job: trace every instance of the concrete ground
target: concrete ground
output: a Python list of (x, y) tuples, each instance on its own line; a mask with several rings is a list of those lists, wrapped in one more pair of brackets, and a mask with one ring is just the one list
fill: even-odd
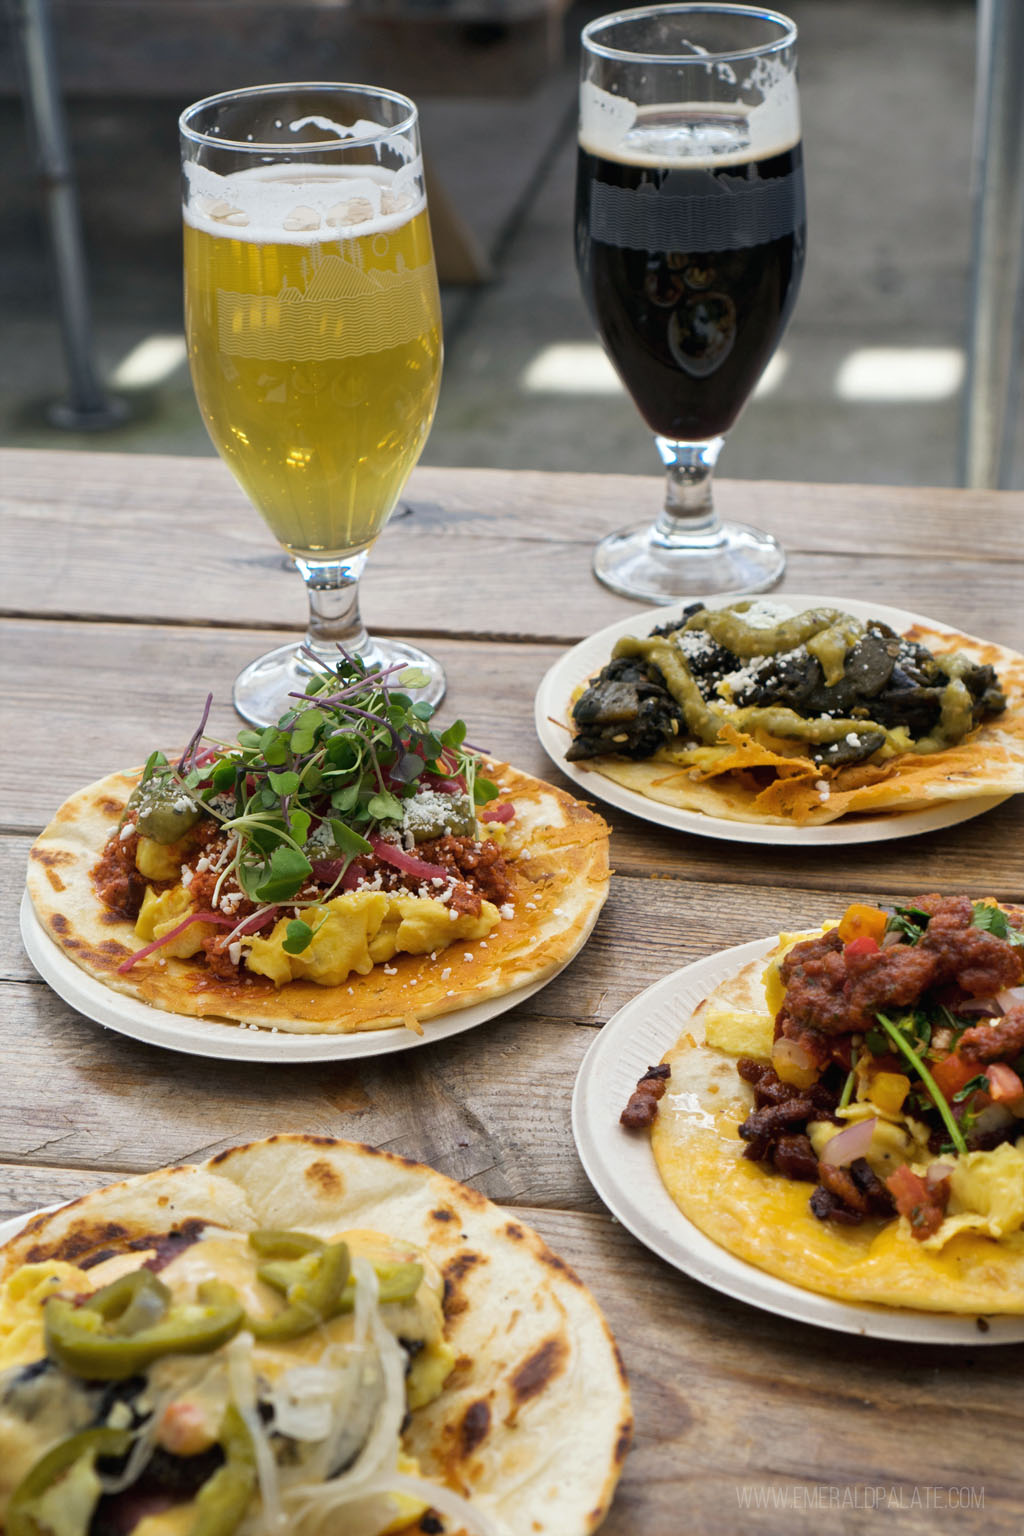
[[(727, 442), (719, 472), (734, 477), (953, 485), (955, 481), (968, 282), (975, 6), (968, 0), (789, 0), (801, 32), (801, 82), (809, 203), (809, 258), (796, 313), (776, 363)], [(576, 83), (575, 43), (563, 68), (527, 100), (424, 100), (425, 149), (443, 186), (491, 259), (494, 279), (482, 287), (445, 289), (446, 362), (439, 411), (423, 460), (434, 465), (655, 472), (658, 463), (645, 428), (597, 349), (576, 283), (571, 247)], [(45, 420), (44, 404), (62, 394), (64, 377), (38, 189), (32, 173), (20, 103), (0, 101), (0, 194), (9, 232), (0, 254), (0, 444), (189, 454), (212, 452), (192, 397), (181, 341), (176, 110), (170, 101), (70, 101), (69, 112), (88, 250), (98, 361), (132, 407), (127, 424), (103, 434), (60, 433)], [(612, 7), (588, 2), (571, 11), (570, 37), (584, 20)], [(1024, 428), (1017, 433), (1014, 485), (1024, 487)]]

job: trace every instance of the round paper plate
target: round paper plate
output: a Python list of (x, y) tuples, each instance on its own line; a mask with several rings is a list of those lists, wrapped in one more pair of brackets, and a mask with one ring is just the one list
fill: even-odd
[[(302, 1034), (217, 1020), (193, 1018), (163, 1010), (111, 990), (81, 969), (52, 941), (40, 923), (27, 892), (22, 897), (20, 916), (22, 940), (36, 971), (63, 1000), (91, 1020), (131, 1038), (184, 1053), (226, 1060), (295, 1063), (365, 1058), (426, 1045), (484, 1024), (529, 998), (554, 979), (555, 973), (512, 992), (424, 1021), (422, 1035), (401, 1027), (352, 1033)], [(569, 964), (589, 936), (589, 927), (565, 964)]]
[(691, 1013), (716, 985), (771, 949), (778, 940), (771, 938), (738, 946), (696, 962), (660, 980), (626, 1005), (605, 1025), (584, 1058), (575, 1084), (572, 1107), (573, 1133), (583, 1166), (598, 1194), (615, 1217), (647, 1247), (676, 1268), (713, 1289), (777, 1315), (842, 1332), (914, 1343), (973, 1346), (1024, 1342), (1024, 1317), (957, 1315), (848, 1303), (831, 1299), (776, 1278), (733, 1255), (706, 1236), (681, 1213), (662, 1184), (646, 1135), (624, 1129), (618, 1119), (640, 1077), (677, 1041)]
[[(570, 712), (575, 690), (609, 661), (613, 646), (621, 637), (648, 635), (654, 627), (678, 619), (688, 602), (641, 611), (600, 631), (576, 645), (558, 660), (543, 678), (535, 699), (535, 724), (542, 747), (559, 769), (578, 786), (586, 798), (594, 798), (664, 827), (737, 842), (808, 847), (863, 843), (918, 835), (964, 822), (1001, 804), (1009, 796), (997, 794), (945, 801), (918, 811), (843, 817), (832, 823), (803, 827), (734, 821), (669, 806), (624, 787), (582, 763), (568, 763), (564, 756), (572, 735)], [(797, 611), (812, 607), (834, 607), (861, 619), (877, 618), (901, 633), (916, 624), (942, 628), (936, 621), (878, 603), (783, 592), (777, 598)], [(734, 594), (706, 600), (709, 607), (719, 607), (738, 600)]]

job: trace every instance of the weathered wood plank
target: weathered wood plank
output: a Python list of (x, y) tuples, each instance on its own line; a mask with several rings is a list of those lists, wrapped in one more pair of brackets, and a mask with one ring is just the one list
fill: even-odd
[[(300, 629), (306, 622), (301, 584), (220, 461), (103, 454), (86, 457), (7, 450), (0, 453), (0, 510), (8, 530), (10, 557), (0, 575), (0, 607), (7, 612)], [(544, 638), (567, 644), (639, 609), (599, 586), (589, 570), (592, 545), (605, 531), (657, 511), (660, 485), (656, 478), (420, 469), (415, 473), (406, 502), (375, 547), (364, 584), (364, 611), (371, 628), (424, 635)], [(866, 598), (905, 606), (1010, 645), (1023, 644), (1015, 603), (1024, 551), (1024, 495), (990, 493), (722, 482), (722, 512), (766, 526), (783, 538), (791, 558), (783, 590)], [(455, 558), (471, 563), (472, 580), (451, 578)], [(979, 582), (979, 559), (991, 560)]]
[(780, 930), (810, 926), (842, 906), (824, 904), (819, 892), (618, 878), (588, 945), (574, 963), (539, 994), (498, 1020), (449, 1040), (427, 1043), (400, 1056), (332, 1064), (279, 1066), (207, 1061), (145, 1046), (85, 1021), (30, 975), (22, 956), (3, 954), (17, 980), (0, 983), (0, 1052), (4, 1061), (5, 1124), (0, 1131), (0, 1157), (49, 1164), (58, 1150), (61, 1164), (135, 1169), (190, 1158), (237, 1141), (284, 1130), (304, 1130), (371, 1141), (432, 1164), (506, 1202), (588, 1209), (597, 1204), (574, 1154), (570, 1128), (572, 1082), (595, 1029), (652, 982), (707, 954)]
[[(36, 979), (14, 944), (5, 939), (1, 983), (0, 1046), (4, 1061), (5, 1124), (0, 1131), (0, 1157), (51, 1162), (57, 1146), (62, 1164), (135, 1168), (188, 1158), (239, 1139), (299, 1129), (369, 1140), (431, 1163), (505, 1201), (590, 1208), (596, 1203), (573, 1152), (569, 1113), (573, 1081), (594, 1030), (651, 982), (702, 956), (775, 930), (813, 924), (822, 907), (819, 894), (618, 879), (587, 947), (572, 965), (534, 998), (493, 1022), (444, 1042), (426, 1045), (377, 1061), (275, 1067), (225, 1062), (217, 1064), (145, 1046), (85, 1021)], [(3, 911), (0, 932), (14, 931)]]

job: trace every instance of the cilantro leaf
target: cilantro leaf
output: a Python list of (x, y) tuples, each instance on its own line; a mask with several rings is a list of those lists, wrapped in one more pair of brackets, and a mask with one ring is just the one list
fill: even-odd
[(960, 1090), (953, 1094), (952, 1101), (956, 1103), (961, 1103), (971, 1097), (975, 1091), (980, 1089), (989, 1090), (989, 1083), (987, 1077), (982, 1073), (969, 1080)]
[(896, 905), (889, 914), (886, 924), (886, 932), (897, 932), (911, 945), (918, 943), (929, 923), (929, 915), (918, 908)]
[(972, 926), (980, 930), (989, 932), (995, 937), (1016, 946), (1024, 946), (1024, 933), (1010, 925), (1006, 913), (998, 906), (982, 902), (977, 902), (972, 904)]

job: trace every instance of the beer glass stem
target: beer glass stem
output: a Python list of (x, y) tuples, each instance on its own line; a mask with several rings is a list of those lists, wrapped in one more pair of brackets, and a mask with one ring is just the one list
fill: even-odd
[(359, 612), (359, 583), (368, 555), (367, 550), (341, 560), (319, 561), (295, 557), (295, 563), (305, 582), (309, 605), (309, 623), (305, 643), (330, 667), (338, 661), (339, 646), (352, 653), (364, 654), (368, 646), (368, 634)]
[(666, 495), (664, 508), (656, 524), (656, 536), (668, 544), (689, 543), (696, 539), (706, 541), (720, 531), (721, 527), (712, 500), (712, 476), (725, 439), (721, 435), (704, 442), (677, 442), (658, 436), (654, 440), (667, 473)]

